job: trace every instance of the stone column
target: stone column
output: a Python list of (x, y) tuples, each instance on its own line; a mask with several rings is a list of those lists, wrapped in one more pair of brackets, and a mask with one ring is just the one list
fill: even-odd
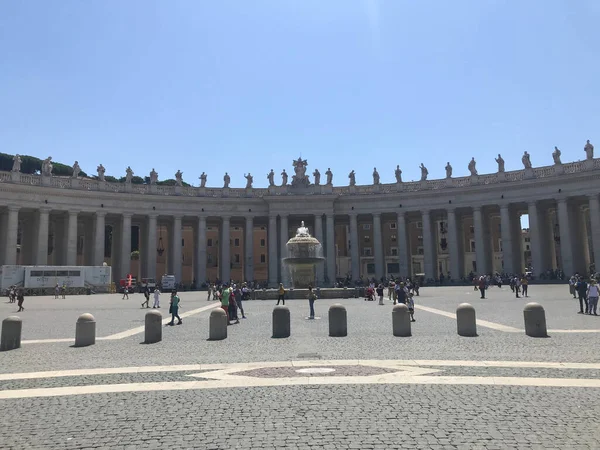
[(206, 271), (207, 265), (207, 238), (206, 231), (207, 233), (206, 216), (199, 216), (196, 239), (196, 248), (195, 275), (197, 283), (197, 287), (201, 286), (207, 279)]
[(231, 270), (230, 247), (230, 216), (222, 216), (221, 233), (221, 257), (219, 263), (221, 275), (221, 280), (225, 283), (229, 283), (231, 278)]
[(423, 237), (424, 259), (424, 267), (425, 279), (433, 279), (437, 278), (437, 261), (436, 246), (434, 240), (434, 234), (432, 229), (430, 211), (424, 210), (422, 213), (422, 227)]
[(336, 280), (336, 265), (335, 242), (335, 221), (333, 213), (331, 213), (326, 215), (326, 248), (327, 276), (329, 281), (329, 285), (333, 286)]
[(4, 251), (4, 258), (3, 263), (6, 265), (16, 265), (17, 259), (17, 247), (18, 227), (19, 207), (13, 206), (8, 206), (8, 216), (6, 222), (6, 229), (4, 238), (5, 242), (3, 247)]
[(397, 239), (398, 251), (399, 269), (399, 273), (401, 277), (405, 278), (409, 276), (409, 245), (406, 224), (405, 212), (397, 212)]
[(148, 214), (147, 229), (147, 246), (146, 255), (141, 255), (146, 258), (146, 276), (150, 278), (156, 278), (157, 266), (157, 224), (158, 214), (154, 213)]
[(473, 214), (476, 256), (477, 274), (480, 275), (486, 275), (489, 271), (486, 256), (485, 233), (483, 220), (481, 207), (473, 207)]
[[(323, 246), (323, 222), (321, 213), (314, 216), (314, 223), (315, 237)], [(321, 263), (316, 265), (316, 285), (321, 287), (324, 283), (325, 275), (325, 263)]]
[(269, 279), (268, 283), (270, 287), (276, 287), (278, 280), (278, 270), (279, 264), (277, 256), (277, 216), (273, 214), (269, 215), (268, 236), (268, 267)]
[(182, 216), (174, 216), (173, 219), (172, 247), (173, 249), (172, 256), (173, 254), (173, 274), (175, 277), (177, 283), (182, 283), (182, 238)]
[[(508, 203), (500, 205), (501, 227), (502, 250), (503, 258), (503, 271), (508, 274), (512, 274), (515, 273), (513, 249), (513, 241), (510, 211)], [(480, 243), (476, 242), (476, 252)], [(475, 230), (477, 230), (476, 226)]]
[(373, 213), (373, 240), (375, 268), (375, 276), (378, 281), (385, 275), (384, 261), (383, 248), (382, 236), (381, 215), (380, 213)]
[(132, 213), (122, 213), (121, 240), (121, 254), (120, 275), (119, 279), (123, 279), (130, 273), (131, 253), (131, 225)]
[(357, 281), (360, 277), (360, 260), (358, 231), (357, 214), (352, 212), (349, 216), (350, 222), (350, 244), (351, 266), (352, 277), (353, 281)]
[[(94, 233), (94, 241), (93, 264), (95, 266), (102, 266), (104, 261), (105, 249), (105, 219), (106, 213), (103, 211), (99, 212), (96, 212), (95, 216)], [(114, 274), (113, 277), (114, 280)]]
[(595, 270), (600, 272), (600, 202), (597, 194), (589, 195), (589, 209), (592, 245), (593, 251), (593, 261), (595, 265)]
[(545, 253), (546, 249), (543, 248), (542, 239), (542, 234), (540, 224), (540, 217), (536, 202), (535, 201), (528, 204), (529, 232), (531, 255), (532, 253), (532, 262), (534, 274), (536, 278), (548, 268), (544, 267)]
[(253, 257), (254, 241), (253, 237), (254, 235), (254, 231), (253, 216), (246, 216), (245, 233), (245, 237), (244, 242), (245, 246), (244, 259), (244, 267), (245, 279), (250, 282), (254, 280), (254, 266)]
[(460, 242), (459, 237), (462, 231), (457, 225), (456, 212), (453, 208), (447, 211), (448, 225), (447, 235), (448, 237), (448, 243), (449, 261), (450, 265), (449, 270), (452, 279), (459, 279), (463, 276), (464, 264), (462, 261), (462, 254), (459, 242)]
[(69, 211), (68, 214), (67, 232), (66, 245), (66, 266), (77, 266), (77, 242), (78, 238), (77, 234), (78, 228), (78, 221), (77, 223), (78, 215), (78, 211)]
[(36, 249), (35, 252), (35, 265), (46, 265), (48, 257), (48, 245), (49, 217), (50, 209), (40, 209), (38, 213)]
[(566, 277), (570, 277), (574, 272), (574, 262), (573, 247), (571, 239), (571, 235), (570, 214), (566, 198), (562, 198), (557, 201), (557, 210), (560, 235), (560, 240), (561, 262), (560, 267), (563, 271)]
[(286, 244), (289, 240), (288, 235), (289, 237), (288, 220), (288, 216), (280, 213), (280, 246), (279, 250), (280, 254), (280, 275), (279, 279), (285, 284), (288, 280), (287, 272), (286, 274), (287, 269), (283, 262), (283, 258), (287, 256), (287, 251)]

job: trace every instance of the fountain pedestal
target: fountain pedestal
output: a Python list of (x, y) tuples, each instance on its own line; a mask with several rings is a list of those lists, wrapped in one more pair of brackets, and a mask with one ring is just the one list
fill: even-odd
[(289, 269), (293, 288), (298, 289), (307, 288), (311, 286), (315, 287), (316, 274), (315, 269), (316, 265), (324, 262), (324, 258), (322, 255), (322, 246), (320, 242), (309, 234), (308, 230), (304, 225), (303, 221), (301, 226), (297, 231), (296, 236), (292, 238), (287, 242), (286, 247), (288, 256), (282, 259), (284, 263)]

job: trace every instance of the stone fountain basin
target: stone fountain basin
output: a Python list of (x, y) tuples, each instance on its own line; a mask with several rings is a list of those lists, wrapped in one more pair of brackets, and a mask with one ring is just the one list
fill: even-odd
[(294, 266), (295, 265), (307, 265), (320, 263), (324, 262), (325, 258), (321, 257), (300, 256), (302, 257), (286, 257), (281, 260), (286, 264)]

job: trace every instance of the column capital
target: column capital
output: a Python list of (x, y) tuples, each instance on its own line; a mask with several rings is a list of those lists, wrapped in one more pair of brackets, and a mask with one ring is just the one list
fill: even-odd
[(39, 207), (38, 210), (40, 214), (49, 214), (51, 212), (52, 208), (48, 207)]
[(21, 208), (20, 206), (13, 205), (9, 205), (7, 208), (9, 212), (19, 212)]
[(333, 219), (335, 216), (336, 215), (332, 212), (327, 212), (326, 214), (325, 212), (326, 219), (331, 219), (329, 218)]
[(131, 219), (133, 215), (133, 213), (128, 212), (125, 212), (121, 213), (121, 214), (124, 219), (126, 218)]
[(455, 217), (456, 213), (456, 209), (454, 208), (447, 208), (446, 211), (447, 216), (454, 215)]
[(229, 222), (231, 218), (231, 216), (229, 215), (221, 215), (221, 218), (223, 222)]
[(96, 211), (95, 213), (96, 217), (105, 217), (107, 215), (106, 211)]
[(474, 206), (472, 207), (473, 211), (474, 212), (478, 212), (480, 213), (482, 209), (482, 207), (480, 206)]
[(77, 210), (76, 211), (70, 210), (69, 210), (68, 213), (71, 216), (76, 216), (81, 212)]
[[(508, 210), (510, 204), (506, 202), (504, 203), (500, 203), (499, 206), (501, 210)], [(533, 202), (528, 202), (528, 205), (532, 203)], [(533, 203), (535, 203), (534, 201)]]
[(374, 219), (376, 217), (380, 218), (381, 216), (381, 212), (375, 212), (371, 213)]
[(533, 200), (535, 201), (529, 201), (528, 203), (528, 207), (537, 207), (537, 201)]
[(255, 216), (254, 214), (247, 214), (244, 216), (246, 221), (254, 220)]
[(157, 212), (150, 212), (146, 214), (148, 218), (153, 218), (157, 219), (159, 215), (159, 213)]
[(599, 195), (596, 193), (592, 193), (594, 194), (588, 194), (587, 197), (591, 200), (597, 200), (599, 199)]
[(422, 209), (421, 211), (421, 215), (424, 216), (429, 216), (431, 212), (429, 209)]

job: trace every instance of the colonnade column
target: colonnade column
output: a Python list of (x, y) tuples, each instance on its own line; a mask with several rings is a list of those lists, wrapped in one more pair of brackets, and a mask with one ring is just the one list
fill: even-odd
[(600, 272), (600, 202), (597, 194), (589, 195), (589, 208), (591, 233), (593, 253), (593, 261), (595, 265), (595, 270)]
[(352, 280), (357, 281), (360, 277), (360, 261), (359, 246), (358, 231), (357, 214), (352, 212), (349, 216), (350, 226), (350, 244), (351, 266)]
[(373, 213), (373, 239), (375, 266), (375, 276), (378, 281), (385, 275), (384, 262), (383, 247), (382, 238), (381, 215), (380, 213)]
[(399, 271), (400, 276), (405, 278), (409, 276), (409, 245), (406, 224), (405, 212), (397, 212), (397, 239), (398, 249)]
[(278, 277), (278, 270), (279, 264), (277, 256), (277, 216), (273, 214), (269, 215), (268, 236), (268, 283), (270, 287), (274, 287), (277, 285)]
[(3, 248), (4, 252), (4, 259), (3, 261), (4, 265), (16, 265), (17, 261), (17, 251), (18, 229), (18, 220), (20, 208), (15, 206), (8, 206), (8, 216), (6, 222), (6, 228), (4, 237), (5, 241)]
[(221, 235), (221, 255), (219, 264), (221, 273), (221, 281), (225, 283), (229, 283), (231, 279), (231, 269), (230, 246), (230, 216), (222, 216)]
[(66, 245), (66, 266), (77, 266), (77, 242), (78, 238), (77, 234), (78, 228), (78, 212), (74, 211), (69, 211), (68, 214), (67, 232)]
[(157, 224), (158, 214), (148, 214), (147, 236), (146, 265), (146, 276), (150, 278), (156, 278), (157, 255), (156, 251), (157, 245)]
[(454, 209), (447, 210), (448, 228), (447, 232), (448, 240), (449, 261), (450, 263), (449, 270), (451, 279), (459, 279), (463, 276), (464, 266), (462, 262), (461, 253), (462, 253), (459, 244), (459, 229), (457, 226), (456, 213)]
[(177, 283), (182, 283), (182, 216), (174, 216), (173, 219), (172, 249), (173, 263), (173, 274)]
[[(500, 207), (501, 231), (503, 266), (503, 272), (510, 274), (515, 273), (512, 236), (512, 229), (510, 217), (509, 204), (502, 204)], [(480, 243), (476, 241), (476, 252), (477, 252)], [(478, 253), (476, 253), (476, 258), (480, 258)], [(477, 259), (477, 263), (479, 269), (479, 259)], [(475, 232), (478, 227), (475, 225)]]
[(95, 213), (94, 234), (94, 241), (93, 264), (96, 266), (102, 266), (104, 261), (105, 249), (105, 218), (106, 214), (103, 210)]
[(207, 233), (206, 216), (198, 216), (198, 223), (196, 239), (196, 250), (195, 273), (197, 287), (202, 285), (207, 279), (206, 271), (207, 263)]
[(326, 214), (326, 250), (327, 272), (328, 281), (330, 286), (333, 286), (336, 281), (336, 265), (335, 242), (335, 222), (334, 215), (334, 213)]
[(431, 220), (430, 211), (426, 210), (422, 212), (422, 226), (423, 238), (424, 260), (424, 267), (425, 279), (433, 279), (437, 278), (437, 257), (435, 245), (434, 246), (433, 231), (431, 225)]
[[(323, 241), (323, 223), (321, 214), (317, 214), (314, 216), (315, 230), (315, 237), (322, 245)], [(324, 282), (325, 276), (325, 267), (324, 263), (319, 263), (316, 267), (316, 282), (317, 286), (322, 286)]]
[(122, 279), (126, 277), (130, 272), (131, 252), (131, 224), (132, 214), (128, 213), (124, 213), (122, 216), (121, 239), (121, 253), (120, 278)]
[(287, 268), (282, 259), (287, 256), (287, 250), (286, 245), (289, 239), (288, 216), (280, 213), (280, 245), (279, 249), (280, 263), (280, 275), (279, 280), (285, 284), (289, 280), (289, 276), (286, 275)]
[(40, 209), (38, 213), (38, 221), (37, 223), (38, 231), (36, 243), (35, 258), (34, 265), (46, 265), (48, 258), (48, 245), (49, 223), (49, 217), (50, 209)]
[(557, 210), (560, 236), (561, 268), (567, 277), (571, 276), (574, 272), (574, 259), (572, 242), (571, 237), (571, 230), (568, 204), (566, 199), (559, 199), (557, 202)]
[[(473, 212), (476, 258), (477, 273), (480, 275), (484, 275), (489, 272), (486, 260), (486, 256), (485, 233), (483, 220), (481, 207), (474, 207)], [(503, 248), (504, 250), (504, 243)]]
[(542, 245), (542, 236), (540, 224), (540, 217), (536, 202), (534, 201), (529, 203), (528, 208), (529, 230), (530, 246), (532, 259), (532, 263), (535, 277), (539, 277), (540, 274), (543, 273), (546, 268), (543, 263), (546, 250)]
[(245, 231), (245, 237), (244, 242), (245, 246), (244, 259), (244, 267), (245, 279), (250, 282), (254, 280), (253, 246), (254, 245), (253, 232), (254, 231), (253, 216), (246, 216)]

